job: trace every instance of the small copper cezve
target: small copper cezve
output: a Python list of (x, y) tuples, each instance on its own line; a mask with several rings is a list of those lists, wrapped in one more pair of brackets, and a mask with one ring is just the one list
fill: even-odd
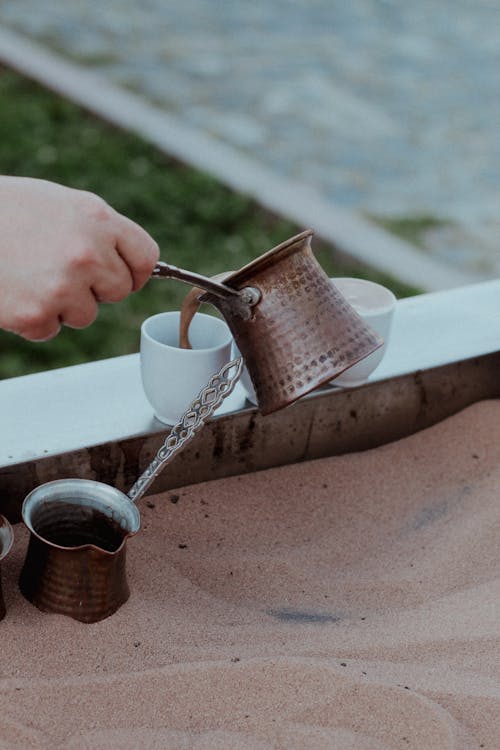
[[(11, 526), (7, 519), (0, 515), (0, 562), (4, 559), (11, 549), (13, 541), (13, 531)], [(5, 605), (2, 592), (1, 579), (1, 573), (0, 575), (0, 620), (3, 619), (6, 613)]]
[(23, 506), (23, 520), (31, 533), (28, 549), (20, 578), (20, 589), (24, 596), (41, 610), (66, 615), (82, 622), (90, 623), (104, 619), (116, 611), (130, 597), (126, 574), (126, 539), (138, 531), (140, 526), (139, 512), (133, 502), (119, 490), (92, 480), (62, 479), (39, 486), (26, 497)]

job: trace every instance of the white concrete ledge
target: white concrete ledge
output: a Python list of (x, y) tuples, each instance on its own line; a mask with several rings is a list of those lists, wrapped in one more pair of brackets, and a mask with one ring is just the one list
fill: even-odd
[(40, 82), (109, 122), (140, 135), (166, 154), (207, 172), (235, 190), (253, 197), (258, 203), (273, 213), (289, 219), (302, 228), (313, 227), (317, 235), (348, 257), (379, 270), (424, 291), (433, 291), (460, 286), (481, 280), (478, 276), (452, 267), (429, 256), (357, 215), (334, 204), (317, 190), (288, 178), (281, 177), (255, 160), (203, 132), (193, 129), (137, 95), (111, 84), (103, 77), (52, 52), (16, 33), (0, 28), (0, 62)]
[[(165, 427), (155, 420), (141, 387), (138, 355), (134, 354), (7, 380), (0, 381), (0, 413), (3, 417), (0, 441), (0, 467), (48, 457), (114, 441), (164, 431)], [(374, 382), (492, 353), (500, 350), (500, 279), (452, 290), (400, 300), (397, 304), (392, 333), (385, 357), (369, 381)]]

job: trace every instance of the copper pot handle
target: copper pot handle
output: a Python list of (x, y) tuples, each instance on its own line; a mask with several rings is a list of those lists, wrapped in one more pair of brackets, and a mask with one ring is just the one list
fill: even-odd
[(227, 298), (236, 297), (242, 297), (246, 290), (237, 290), (223, 284), (214, 279), (189, 271), (161, 261), (156, 264), (151, 276), (157, 278), (159, 277), (175, 279), (199, 288), (221, 297)]

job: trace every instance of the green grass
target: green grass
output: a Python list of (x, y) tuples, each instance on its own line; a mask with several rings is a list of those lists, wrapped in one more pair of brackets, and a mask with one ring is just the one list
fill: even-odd
[(392, 233), (395, 234), (418, 247), (425, 249), (425, 235), (427, 231), (449, 225), (449, 221), (433, 215), (427, 214), (420, 214), (413, 216), (404, 216), (386, 217), (375, 215), (369, 215), (369, 218), (383, 228)]
[[(209, 275), (238, 267), (304, 228), (271, 216), (249, 198), (232, 192), (207, 175), (174, 162), (137, 137), (114, 129), (67, 101), (18, 75), (0, 68), (0, 173), (44, 178), (98, 193), (116, 209), (143, 225), (160, 244), (163, 258), (177, 265)], [(89, 328), (79, 331), (66, 329), (52, 342), (34, 344), (0, 331), (0, 378), (9, 377), (138, 351), (140, 325), (147, 316), (165, 310), (178, 308), (188, 288), (179, 282), (153, 280), (143, 289), (117, 305), (102, 305), (98, 320)], [(417, 292), (380, 274), (347, 267), (337, 262), (331, 249), (316, 242), (313, 249), (328, 275), (354, 275), (380, 281), (393, 289), (397, 296), (406, 296)]]

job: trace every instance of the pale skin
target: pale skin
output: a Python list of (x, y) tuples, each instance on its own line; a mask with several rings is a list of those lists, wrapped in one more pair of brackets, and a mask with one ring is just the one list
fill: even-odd
[(85, 328), (97, 318), (99, 303), (117, 302), (141, 288), (149, 278), (159, 255), (158, 245), (150, 235), (136, 223), (116, 211), (95, 194), (36, 179), (0, 176), (0, 328), (17, 334), (31, 341), (44, 341), (55, 337), (63, 325), (75, 328)]

